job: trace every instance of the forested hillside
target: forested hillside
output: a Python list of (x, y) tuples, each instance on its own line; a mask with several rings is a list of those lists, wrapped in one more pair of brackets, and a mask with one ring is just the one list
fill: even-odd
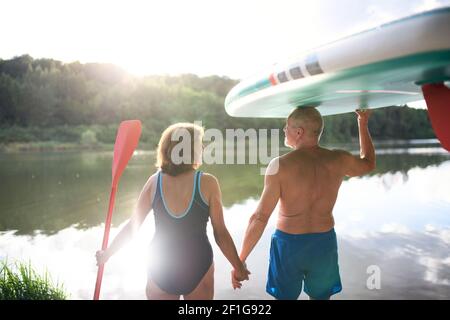
[[(282, 119), (262, 119), (232, 118), (226, 114), (223, 103), (227, 93), (238, 81), (220, 76), (201, 77), (191, 74), (176, 76), (159, 76), (133, 77), (115, 65), (93, 63), (83, 64), (76, 62), (66, 64), (52, 59), (34, 59), (26, 54), (9, 60), (0, 60), (0, 143), (52, 141), (69, 142), (97, 142), (110, 143), (114, 142), (117, 124), (126, 119), (140, 119), (144, 127), (141, 141), (154, 145), (165, 127), (173, 122), (201, 120), (206, 128), (282, 128), (284, 123)], [(372, 135), (376, 139), (413, 139), (434, 137), (427, 115), (427, 111), (409, 108), (389, 107), (375, 111), (370, 123)], [(325, 130), (322, 142), (340, 142), (347, 141), (357, 136), (357, 128), (354, 113), (325, 117)]]

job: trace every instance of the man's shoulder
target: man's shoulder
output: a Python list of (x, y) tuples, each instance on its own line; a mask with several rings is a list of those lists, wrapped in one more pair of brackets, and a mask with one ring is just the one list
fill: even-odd
[(301, 150), (292, 150), (284, 154), (279, 156), (279, 157), (273, 159), (273, 160), (278, 159), (278, 161), (283, 162), (285, 163), (290, 161), (290, 160), (295, 158), (299, 156), (301, 154)]
[(289, 167), (292, 162), (292, 161), (295, 157), (295, 156), (292, 151), (291, 151), (287, 153), (279, 156), (275, 158), (273, 158), (269, 164), (269, 166), (273, 166), (276, 165), (281, 168), (284, 167)]
[[(313, 159), (318, 157), (325, 162), (329, 161), (333, 162), (343, 160), (349, 156), (351, 156), (351, 153), (345, 150), (339, 149), (335, 149), (320, 147), (319, 152), (314, 154)], [(311, 159), (311, 155), (301, 150), (294, 151), (286, 154), (280, 157), (280, 168), (289, 168), (296, 165), (304, 159), (308, 164)]]
[(299, 156), (301, 157), (298, 150), (294, 150), (279, 156), (273, 159), (272, 159), (271, 163), (276, 163), (279, 168), (282, 169), (287, 169), (294, 165), (299, 163), (298, 162)]
[(328, 149), (330, 153), (336, 156), (347, 156), (352, 154), (349, 151), (341, 149)]
[[(292, 161), (296, 162), (304, 157), (309, 158), (311, 154), (311, 152), (301, 149), (297, 149), (299, 150), (294, 150), (287, 153), (278, 157), (281, 164), (289, 165)], [(329, 155), (338, 154), (342, 151), (345, 152), (344, 150), (334, 149), (330, 149), (322, 147), (320, 147), (319, 151), (319, 155), (327, 156)]]

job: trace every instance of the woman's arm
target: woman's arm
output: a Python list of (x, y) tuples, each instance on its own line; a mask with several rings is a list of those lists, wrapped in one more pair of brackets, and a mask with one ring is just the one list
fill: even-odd
[(208, 199), (211, 221), (214, 233), (215, 240), (224, 255), (234, 268), (237, 277), (240, 281), (248, 279), (249, 272), (239, 258), (235, 245), (227, 229), (224, 220), (221, 193), (218, 181), (214, 176), (208, 174), (204, 174), (203, 177), (205, 188), (209, 190)]
[(156, 180), (157, 174), (154, 174), (148, 179), (141, 192), (134, 212), (128, 222), (119, 232), (105, 251), (98, 251), (96, 255), (98, 265), (106, 263), (108, 259), (118, 251), (131, 239), (141, 226), (152, 206), (152, 201), (156, 186)]

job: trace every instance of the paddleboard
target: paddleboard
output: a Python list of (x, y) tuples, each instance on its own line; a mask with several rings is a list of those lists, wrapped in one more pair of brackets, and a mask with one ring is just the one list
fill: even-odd
[[(265, 70), (258, 75), (242, 81), (229, 92), (225, 101), (225, 110), (232, 117), (286, 117), (294, 107), (316, 106), (323, 116), (349, 112), (359, 108), (377, 108), (395, 105), (403, 105), (413, 101), (424, 99), (422, 87), (428, 84), (443, 83), (450, 80), (450, 6), (417, 14), (384, 24), (372, 29), (352, 35), (305, 52)], [(447, 93), (440, 97), (450, 97)], [(449, 117), (448, 111), (444, 114)]]

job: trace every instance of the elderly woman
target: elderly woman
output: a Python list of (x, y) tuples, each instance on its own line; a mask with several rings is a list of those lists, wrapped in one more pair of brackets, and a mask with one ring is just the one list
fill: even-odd
[[(181, 295), (186, 299), (214, 299), (214, 273), (213, 252), (207, 236), (206, 227), (209, 219), (211, 219), (215, 240), (222, 252), (232, 265), (234, 277), (240, 281), (247, 280), (249, 273), (239, 258), (234, 243), (224, 223), (220, 186), (217, 179), (212, 175), (198, 171), (201, 163), (203, 128), (194, 124), (186, 123), (178, 123), (168, 127), (163, 133), (158, 145), (156, 166), (159, 170), (149, 178), (142, 190), (134, 213), (129, 221), (112, 242), (108, 249), (96, 252), (97, 264), (103, 264), (134, 235), (143, 222), (149, 212), (153, 209), (155, 221), (155, 232), (151, 245), (154, 252), (160, 252), (157, 263), (150, 263), (146, 291), (147, 299), (179, 299)], [(240, 287), (240, 283), (234, 283), (234, 287)]]

